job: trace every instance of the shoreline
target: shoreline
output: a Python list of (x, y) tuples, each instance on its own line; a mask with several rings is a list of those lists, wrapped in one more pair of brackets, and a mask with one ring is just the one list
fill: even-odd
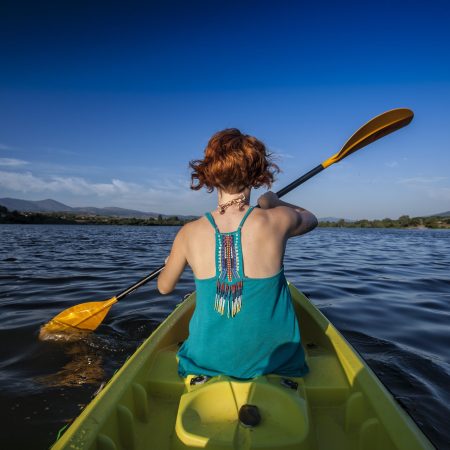
[[(91, 215), (81, 214), (83, 215), (53, 212), (46, 213), (38, 212), (28, 212), (10, 211), (6, 208), (0, 205), (0, 224), (49, 224), (72, 225), (95, 225), (136, 226), (181, 226), (198, 218), (194, 217), (188, 219), (180, 218), (176, 215), (163, 217), (161, 214), (156, 217), (141, 218)], [(450, 229), (450, 216), (410, 217), (405, 215), (393, 220), (389, 218), (370, 220), (364, 219), (353, 221), (346, 221), (342, 219), (337, 221), (319, 221), (318, 227), (323, 228), (371, 228), (414, 229), (418, 230), (423, 229)]]
[[(164, 226), (171, 227), (169, 226), (180, 227), (189, 221), (181, 223), (151, 223), (143, 224), (121, 223), (93, 222), (82, 221), (76, 222), (21, 222), (8, 222), (0, 220), (0, 225), (50, 225), (97, 226), (124, 226), (141, 227)], [(425, 226), (411, 226), (407, 227), (399, 226), (357, 226), (321, 225), (320, 222), (317, 228), (325, 229), (327, 228), (336, 229), (340, 228), (353, 229), (385, 229), (408, 230), (414, 230), (418, 231), (423, 230), (450, 230), (450, 226), (427, 227)]]

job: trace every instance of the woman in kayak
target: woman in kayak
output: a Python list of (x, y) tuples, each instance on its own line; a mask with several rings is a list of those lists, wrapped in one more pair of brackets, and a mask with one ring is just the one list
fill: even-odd
[(207, 146), (202, 160), (191, 161), (191, 189), (198, 190), (204, 187), (211, 193), (216, 188), (218, 195), (218, 206), (216, 210), (182, 227), (175, 239), (164, 269), (158, 277), (158, 288), (161, 294), (168, 294), (173, 290), (187, 263), (194, 273), (196, 289), (196, 307), (189, 326), (189, 336), (177, 352), (179, 376), (196, 375), (214, 376), (222, 374), (242, 379), (246, 379), (269, 373), (290, 376), (304, 376), (308, 370), (300, 338), (300, 331), (283, 268), (283, 260), (286, 243), (289, 238), (309, 232), (317, 226), (317, 219), (312, 213), (300, 207), (282, 201), (271, 191), (258, 198), (259, 209), (249, 206), (251, 189), (266, 185), (269, 189), (279, 169), (272, 161), (262, 142), (235, 129), (227, 129), (213, 135)]

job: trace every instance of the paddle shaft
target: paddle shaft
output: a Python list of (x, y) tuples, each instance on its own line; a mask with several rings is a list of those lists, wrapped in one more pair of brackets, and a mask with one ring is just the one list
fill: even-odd
[(276, 191), (276, 195), (280, 198), (288, 193), (317, 174), (321, 172), (325, 168), (320, 164), (314, 168), (285, 187), (277, 192)]
[(133, 285), (123, 291), (116, 296), (116, 299), (119, 300), (131, 293), (143, 285), (157, 277), (164, 268), (165, 264), (162, 265), (149, 274), (137, 282)]

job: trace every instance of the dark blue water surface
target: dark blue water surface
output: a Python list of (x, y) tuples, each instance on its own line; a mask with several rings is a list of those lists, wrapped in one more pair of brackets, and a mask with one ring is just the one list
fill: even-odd
[[(174, 293), (164, 297), (158, 294), (153, 283), (143, 287), (114, 306), (98, 330), (88, 338), (76, 343), (42, 342), (37, 339), (40, 326), (65, 308), (78, 303), (108, 299), (163, 263), (178, 227), (131, 227), (43, 225), (0, 225), (0, 449), (44, 449), (54, 442), (59, 430), (79, 413), (99, 387), (170, 312), (181, 299), (194, 288), (190, 270), (185, 272)], [(318, 229), (312, 233), (289, 241), (285, 262), (288, 279), (305, 292), (356, 348), (384, 383), (438, 448), (450, 448), (450, 230)]]

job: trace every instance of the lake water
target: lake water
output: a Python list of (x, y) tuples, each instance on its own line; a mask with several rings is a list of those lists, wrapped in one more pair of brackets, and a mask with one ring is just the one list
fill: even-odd
[[(78, 303), (108, 299), (162, 264), (178, 228), (174, 227), (130, 227), (42, 225), (0, 225), (0, 449), (46, 449), (55, 441), (58, 431), (75, 417), (98, 389), (187, 293), (194, 289), (191, 273), (186, 270), (175, 292), (168, 296), (159, 296), (152, 281), (113, 307), (99, 329), (86, 340), (76, 343), (41, 342), (37, 339), (40, 326), (65, 308)], [(363, 356), (378, 376), (438, 448), (450, 448), (450, 230), (317, 229), (312, 233), (289, 241), (284, 265), (288, 279), (305, 292)]]

